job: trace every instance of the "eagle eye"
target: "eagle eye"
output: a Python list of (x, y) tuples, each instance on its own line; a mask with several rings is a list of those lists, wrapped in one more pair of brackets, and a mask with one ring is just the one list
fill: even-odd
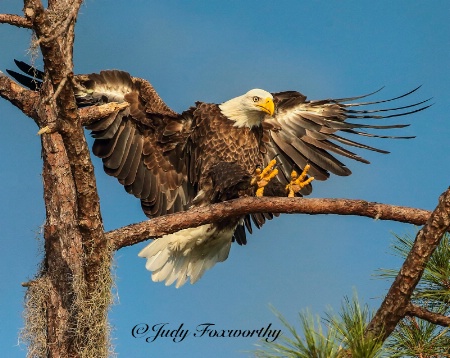
[(259, 102), (260, 100), (261, 99), (257, 96), (255, 96), (252, 98), (253, 102)]

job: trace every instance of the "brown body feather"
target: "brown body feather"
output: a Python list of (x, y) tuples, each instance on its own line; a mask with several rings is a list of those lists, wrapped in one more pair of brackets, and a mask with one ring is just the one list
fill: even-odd
[(257, 167), (262, 167), (264, 164), (263, 154), (260, 149), (260, 145), (262, 137), (262, 128), (258, 127), (248, 128), (249, 127), (240, 128), (233, 126), (234, 122), (223, 115), (217, 105), (198, 102), (196, 108), (193, 112), (193, 120), (192, 133), (190, 137), (188, 149), (192, 154), (187, 157), (189, 158), (190, 180), (191, 184), (204, 191), (206, 200), (203, 204), (210, 204), (214, 187), (211, 175), (212, 168), (216, 171), (222, 171), (223, 176), (230, 172), (230, 167), (226, 170), (216, 166), (221, 163), (229, 163), (230, 166), (235, 166), (236, 175), (241, 177), (244, 172), (249, 179)]

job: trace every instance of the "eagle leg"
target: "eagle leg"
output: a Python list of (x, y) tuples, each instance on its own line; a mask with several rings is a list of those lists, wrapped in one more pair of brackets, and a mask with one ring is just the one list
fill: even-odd
[(285, 186), (288, 193), (288, 197), (294, 197), (296, 193), (297, 193), (304, 187), (310, 183), (314, 180), (314, 177), (309, 177), (309, 178), (305, 180), (308, 171), (311, 165), (307, 164), (300, 175), (299, 177), (298, 173), (294, 170), (292, 171), (291, 176), (291, 182)]
[(270, 181), (272, 179), (278, 174), (278, 169), (274, 168), (277, 163), (275, 159), (272, 159), (269, 163), (262, 171), (261, 168), (257, 168), (251, 180), (251, 185), (257, 186), (256, 194), (257, 198), (263, 196), (264, 188)]

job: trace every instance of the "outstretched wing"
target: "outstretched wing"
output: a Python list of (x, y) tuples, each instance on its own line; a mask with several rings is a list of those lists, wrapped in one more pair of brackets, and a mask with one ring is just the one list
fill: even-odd
[[(193, 190), (187, 179), (185, 147), (190, 131), (192, 115), (189, 111), (179, 114), (170, 109), (161, 99), (149, 82), (139, 78), (132, 77), (126, 72), (115, 70), (109, 70), (94, 74), (74, 76), (77, 86), (75, 93), (78, 106), (88, 106), (111, 102), (128, 102), (129, 106), (87, 126), (91, 131), (94, 138), (93, 153), (102, 159), (105, 172), (110, 175), (116, 177), (129, 193), (141, 199), (142, 208), (148, 217), (152, 217), (183, 210), (188, 207), (193, 196)], [(21, 83), (30, 88), (36, 90), (40, 88), (43, 73), (20, 61), (15, 61), (20, 70), (31, 77), (8, 70), (11, 75)]]
[(189, 112), (180, 115), (170, 109), (158, 95), (149, 82), (138, 78), (132, 78), (127, 72), (112, 70), (83, 76), (77, 76), (76, 79), (81, 87), (76, 95), (78, 103), (89, 105), (104, 102), (129, 102), (128, 107), (115, 113), (88, 126), (94, 138), (93, 153), (102, 159), (106, 173), (117, 178), (129, 193), (141, 199), (142, 207), (148, 218), (186, 209), (190, 202), (192, 194), (187, 179), (185, 152), (186, 141), (190, 131), (191, 117)]
[[(368, 96), (372, 94), (357, 97), (311, 101), (307, 101), (305, 96), (295, 91), (282, 92), (273, 94), (276, 107), (276, 113), (274, 117), (267, 117), (262, 124), (266, 127), (266, 146), (265, 159), (267, 163), (276, 156), (280, 164), (278, 178), (283, 183), (287, 183), (292, 169), (303, 169), (308, 162), (311, 167), (308, 173), (318, 180), (327, 180), (330, 172), (342, 176), (350, 175), (351, 171), (333, 155), (336, 154), (366, 163), (370, 162), (348, 149), (351, 147), (356, 147), (383, 153), (389, 152), (355, 141), (341, 135), (345, 134), (383, 138), (414, 138), (387, 136), (368, 133), (365, 129), (383, 129), (402, 128), (408, 126), (404, 124), (382, 125), (355, 123), (347, 120), (381, 119), (401, 116), (421, 111), (429, 107), (428, 100), (408, 105), (391, 108), (369, 109), (365, 106), (376, 105), (397, 100), (407, 96), (416, 91), (419, 87), (403, 95), (386, 100), (355, 103), (351, 102)], [(310, 185), (303, 189), (301, 193), (307, 195), (312, 191)]]

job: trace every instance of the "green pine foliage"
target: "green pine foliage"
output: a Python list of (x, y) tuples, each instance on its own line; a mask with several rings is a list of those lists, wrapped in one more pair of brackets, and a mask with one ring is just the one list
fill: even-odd
[(441, 327), (424, 320), (418, 319), (414, 317), (407, 317), (401, 321), (386, 343), (385, 350), (389, 357), (396, 358), (410, 357), (433, 358), (439, 358), (450, 357), (450, 340), (449, 329)]
[(255, 352), (256, 357), (261, 358), (283, 357), (290, 358), (338, 358), (340, 349), (336, 344), (337, 338), (337, 331), (332, 327), (328, 327), (327, 332), (324, 333), (320, 322), (320, 318), (313, 316), (309, 310), (299, 314), (299, 318), (303, 335), (298, 334), (296, 328), (289, 323), (281, 314), (273, 309), (274, 312), (277, 317), (287, 329), (292, 338), (288, 338), (284, 333), (278, 342), (271, 342), (261, 341), (261, 348)]
[(352, 299), (345, 297), (344, 302), (341, 307), (341, 311), (337, 317), (327, 313), (327, 320), (336, 331), (341, 344), (341, 353), (340, 357), (365, 358), (376, 358), (381, 357), (381, 350), (382, 344), (381, 340), (374, 337), (365, 337), (365, 332), (368, 324), (372, 318), (372, 314), (367, 305), (362, 308), (355, 293)]
[(322, 321), (318, 317), (316, 318), (308, 311), (299, 314), (301, 329), (301, 335), (279, 312), (274, 313), (287, 329), (292, 338), (287, 337), (284, 333), (279, 342), (268, 342), (262, 341), (261, 348), (255, 352), (256, 357), (261, 358), (277, 357), (296, 358), (343, 358), (347, 357), (358, 358), (381, 358), (381, 340), (365, 338), (364, 332), (372, 315), (367, 306), (361, 307), (355, 294), (352, 299), (346, 298), (338, 315), (328, 314), (326, 319)]
[[(337, 315), (328, 313), (323, 321), (308, 311), (299, 314), (299, 318), (301, 331), (297, 331), (280, 313), (274, 310), (277, 317), (288, 330), (275, 342), (261, 342), (260, 349), (254, 352), (256, 357), (261, 358), (275, 357), (296, 358), (396, 358), (402, 357), (429, 358), (450, 358), (450, 328), (439, 326), (415, 317), (405, 317), (398, 325), (396, 329), (384, 343), (375, 337), (367, 338), (364, 334), (372, 315), (367, 305), (361, 306), (355, 293), (352, 299), (345, 298), (340, 311)], [(446, 234), (428, 262), (424, 273), (412, 297), (412, 303), (433, 312), (448, 316), (450, 312), (450, 235)], [(401, 237), (395, 235), (396, 240), (392, 246), (393, 253), (404, 259), (413, 246), (414, 240), (408, 235)], [(392, 280), (397, 276), (398, 270), (392, 269), (382, 269), (377, 272), (377, 276)]]

